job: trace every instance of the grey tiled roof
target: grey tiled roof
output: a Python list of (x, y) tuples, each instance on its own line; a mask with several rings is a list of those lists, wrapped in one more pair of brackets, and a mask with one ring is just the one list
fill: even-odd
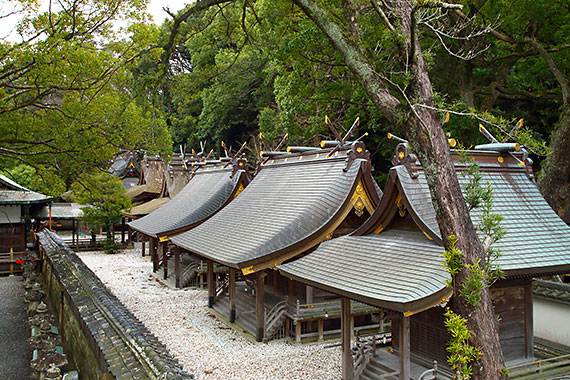
[(359, 169), (365, 161), (361, 159), (355, 160), (347, 171), (342, 171), (345, 167), (346, 151), (337, 152), (336, 156), (326, 159), (326, 151), (307, 155), (300, 155), (272, 160), (266, 164), (239, 197), (221, 211), (201, 225), (171, 239), (173, 243), (200, 255), (229, 266), (242, 268), (252, 264), (252, 260), (274, 258), (280, 255), (281, 251), (305, 246), (317, 233), (326, 226), (339, 211), (352, 190), (358, 177)]
[(53, 198), (30, 190), (16, 183), (5, 176), (0, 174), (0, 204), (11, 205), (42, 203), (46, 203), (52, 200)]
[[(51, 208), (51, 214), (52, 218), (57, 219), (78, 219), (83, 216), (82, 206), (83, 208), (86, 205), (81, 205), (77, 203), (52, 203)], [(44, 206), (39, 215), (42, 218), (49, 218), (49, 206)]]
[[(493, 212), (504, 217), (501, 225), (508, 233), (493, 246), (500, 249), (502, 255), (499, 259), (499, 264), (507, 276), (523, 275), (564, 271), (570, 271), (570, 228), (560, 219), (543, 198), (534, 182), (526, 176), (524, 168), (513, 165), (502, 168), (481, 166), (481, 171), (484, 184), (489, 182), (494, 191)], [(403, 165), (391, 169), (396, 171), (404, 193), (414, 211), (432, 234), (441, 239), (424, 172), (420, 168), (417, 179), (412, 179)], [(474, 224), (478, 226), (480, 219), (480, 212), (475, 208), (471, 213)], [(468, 180), (458, 173), (459, 182), (464, 184)]]
[(533, 288), (533, 293), (535, 297), (550, 299), (556, 301), (570, 304), (570, 284), (551, 281), (545, 280), (538, 280)]
[(347, 236), (336, 238), (321, 244), (318, 249), (304, 257), (278, 267), (283, 275), (359, 301), (401, 312), (412, 311), (439, 303), (443, 296), (449, 295), (450, 291), (444, 285), (449, 276), (442, 268), (441, 261), (443, 248), (436, 243), (427, 239), (420, 231), (389, 230), (379, 234), (372, 234), (364, 236)]
[(227, 202), (237, 186), (240, 177), (239, 173), (230, 178), (233, 170), (231, 166), (222, 170), (223, 165), (209, 166), (199, 168), (188, 183), (179, 193), (163, 206), (141, 218), (129, 223), (132, 228), (150, 236), (168, 235), (168, 232), (196, 224), (201, 222), (215, 213)]

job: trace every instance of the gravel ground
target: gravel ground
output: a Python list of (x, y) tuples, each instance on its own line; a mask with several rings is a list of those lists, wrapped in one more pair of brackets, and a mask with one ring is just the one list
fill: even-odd
[(341, 378), (341, 356), (340, 347), (324, 348), (325, 344), (298, 345), (281, 341), (265, 343), (253, 343), (221, 321), (207, 309), (207, 294), (205, 290), (193, 289), (173, 290), (163, 285), (151, 275), (153, 267), (148, 258), (141, 258), (139, 249), (126, 250), (119, 254), (109, 255), (99, 252), (83, 252), (78, 254), (88, 267), (92, 269), (107, 287), (164, 343), (189, 373), (195, 374), (196, 379), (233, 379), (237, 380), (284, 379), (318, 379), (329, 380)]

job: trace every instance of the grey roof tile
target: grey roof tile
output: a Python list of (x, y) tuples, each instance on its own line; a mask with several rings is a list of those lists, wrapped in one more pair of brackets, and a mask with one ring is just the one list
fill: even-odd
[(197, 170), (193, 177), (181, 191), (167, 203), (144, 217), (128, 223), (132, 228), (150, 236), (164, 235), (171, 231), (201, 222), (215, 213), (228, 201), (238, 183), (240, 177), (239, 173), (231, 177), (232, 167), (224, 169), (222, 164), (215, 166), (206, 166)]
[(291, 247), (296, 244), (300, 244), (325, 226), (340, 209), (355, 183), (363, 160), (357, 159), (347, 171), (342, 171), (345, 167), (346, 151), (342, 151), (332, 158), (325, 158), (326, 153), (304, 155), (272, 160), (265, 165), (240, 196), (206, 222), (195, 228), (171, 239), (173, 243), (198, 254), (227, 265), (243, 267), (251, 260), (259, 259)]
[[(501, 225), (506, 231), (506, 235), (493, 246), (502, 252), (498, 262), (506, 275), (548, 272), (563, 269), (558, 267), (563, 266), (570, 271), (570, 228), (556, 214), (545, 201), (534, 182), (526, 174), (523, 168), (516, 169), (510, 168), (503, 170), (481, 170), (483, 183), (489, 182), (495, 191), (493, 207), (493, 212), (504, 217)], [(398, 166), (391, 169), (396, 171), (404, 193), (414, 212), (433, 233), (439, 237), (440, 233), (431, 201), (425, 174), (420, 168), (417, 178), (413, 179), (403, 166)], [(478, 225), (480, 218), (480, 210), (474, 209), (471, 213), (474, 224)], [(466, 183), (467, 179), (458, 173), (459, 183)]]
[(381, 307), (399, 311), (412, 311), (437, 301), (442, 294), (448, 293), (445, 287), (445, 280), (450, 277), (442, 268), (441, 264), (443, 248), (436, 243), (426, 239), (422, 232), (415, 231), (389, 230), (379, 234), (373, 234), (365, 236), (347, 236), (336, 238), (321, 244), (317, 250), (297, 260), (277, 267), (283, 275), (295, 278), (301, 281), (314, 284), (329, 291)]

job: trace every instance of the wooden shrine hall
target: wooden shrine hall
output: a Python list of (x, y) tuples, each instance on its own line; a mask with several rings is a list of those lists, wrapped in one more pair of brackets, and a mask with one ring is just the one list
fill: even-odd
[(248, 185), (249, 181), (245, 159), (237, 158), (231, 159), (204, 161), (194, 160), (187, 165), (191, 170), (190, 179), (184, 188), (177, 193), (173, 198), (161, 207), (141, 218), (129, 223), (129, 227), (143, 234), (143, 256), (145, 251), (145, 239), (149, 238), (149, 251), (153, 264), (153, 272), (161, 271), (164, 279), (174, 278), (174, 286), (183, 287), (196, 278), (200, 264), (191, 257), (184, 257), (181, 264), (181, 251), (175, 247), (173, 251), (174, 263), (169, 260), (169, 238), (200, 225), (222, 209), (236, 197)]
[(141, 171), (140, 163), (138, 161), (138, 154), (134, 151), (123, 151), (114, 158), (108, 171), (114, 176), (120, 179), (125, 190), (138, 185), (140, 183)]
[[(313, 288), (283, 277), (275, 270), (277, 265), (295, 259), (309, 252), (325, 240), (352, 232), (370, 216), (379, 202), (381, 192), (371, 175), (371, 164), (364, 144), (358, 141), (346, 144), (331, 141), (331, 148), (288, 147), (288, 152), (263, 152), (256, 176), (238, 198), (200, 225), (170, 239), (175, 245), (206, 260), (209, 305), (255, 336), (258, 341), (293, 335), (298, 341), (309, 336), (322, 339), (326, 329), (338, 333), (340, 321), (340, 303), (338, 297), (326, 292), (313, 292)], [(371, 325), (371, 307), (356, 303), (353, 310), (362, 314), (362, 318), (356, 317), (355, 324)], [(215, 264), (227, 268), (228, 275), (215, 273)]]
[[(38, 226), (42, 209), (47, 205), (51, 204), (53, 198), (30, 190), (13, 181), (0, 173), (0, 274), (13, 274), (16, 267), (16, 260), (21, 258), (25, 253), (29, 243), (33, 242), (32, 236), (34, 227)], [(19, 263), (16, 270), (20, 270)], [(34, 226), (33, 219), (36, 222)]]
[[(451, 371), (447, 366), (446, 344), (448, 337), (443, 315), (445, 305), (452, 305), (451, 290), (444, 285), (449, 276), (442, 267), (444, 250), (424, 171), (404, 142), (398, 146), (381, 203), (374, 213), (354, 234), (329, 241), (299, 260), (278, 266), (282, 276), (343, 296), (342, 348), (343, 379), (417, 379), (420, 373), (433, 365), (435, 359), (439, 365), (438, 378), (451, 378)], [(532, 170), (524, 154), (489, 144), (467, 154), (479, 164), (484, 183), (488, 181), (494, 190), (493, 212), (505, 218), (501, 223), (507, 234), (492, 246), (501, 252), (498, 262), (505, 276), (491, 287), (491, 296), (499, 319), (500, 339), (507, 366), (533, 361), (533, 326), (532, 277), (570, 273), (570, 229), (554, 212), (540, 194), (532, 178)], [(398, 360), (384, 349), (363, 349), (353, 358), (351, 351), (351, 326), (347, 319), (350, 314), (350, 300), (357, 300), (380, 308), (391, 321), (392, 346), (398, 353)], [(468, 180), (461, 175), (466, 166), (460, 162), (458, 152), (452, 152), (459, 180), (464, 183)], [(476, 226), (479, 221), (479, 210), (474, 209), (471, 215)]]

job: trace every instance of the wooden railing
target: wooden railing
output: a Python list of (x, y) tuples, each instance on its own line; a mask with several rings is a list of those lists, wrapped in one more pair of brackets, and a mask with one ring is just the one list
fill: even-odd
[(359, 380), (363, 372), (372, 358), (376, 355), (377, 345), (379, 341), (383, 346), (391, 341), (391, 333), (389, 332), (384, 333), (367, 337), (361, 337), (357, 331), (355, 334), (356, 346), (352, 348), (354, 372), (354, 380)]
[(265, 311), (265, 329), (264, 340), (269, 340), (273, 337), (275, 332), (279, 330), (283, 326), (278, 326), (279, 323), (283, 324), (283, 316), (285, 316), (287, 312), (287, 308), (288, 304), (287, 301), (281, 301), (274, 305), (270, 311)]
[(536, 360), (531, 363), (525, 363), (509, 367), (507, 369), (509, 373), (509, 378), (514, 379), (532, 379), (538, 375), (536, 374), (548, 374), (552, 373), (552, 375), (559, 374), (566, 374), (570, 373), (570, 354), (569, 354), (546, 359)]

